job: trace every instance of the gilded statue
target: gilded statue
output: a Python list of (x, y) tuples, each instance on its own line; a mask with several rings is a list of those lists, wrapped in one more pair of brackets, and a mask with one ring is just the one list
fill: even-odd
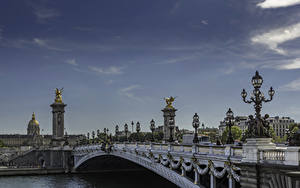
[(166, 104), (166, 108), (174, 108), (172, 105), (173, 101), (174, 103), (175, 97), (169, 96), (171, 97), (164, 98), (167, 105)]
[(61, 89), (56, 88), (55, 92), (56, 92), (55, 102), (58, 103), (62, 103), (62, 94), (63, 88)]

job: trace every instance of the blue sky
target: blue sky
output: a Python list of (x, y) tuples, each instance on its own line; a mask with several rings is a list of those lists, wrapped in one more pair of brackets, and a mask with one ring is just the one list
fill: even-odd
[(217, 127), (230, 106), (236, 115), (246, 115), (253, 114), (253, 107), (242, 102), (240, 94), (243, 87), (249, 92), (253, 89), (249, 81), (257, 69), (264, 78), (263, 90), (266, 94), (271, 85), (276, 91), (274, 101), (263, 106), (263, 112), (272, 115), (289, 116), (300, 122), (300, 10), (300, 0), (188, 0), (133, 0), (129, 1), (115, 0), (83, 1), (75, 0), (53, 1), (47, 0), (33, 1), (11, 0), (2, 2), (0, 9), (0, 83), (1, 87), (0, 98), (0, 117), (1, 133), (25, 133), (27, 124), (34, 111), (44, 133), (51, 133), (51, 110), (49, 105), (54, 101), (54, 89), (64, 87), (63, 100), (67, 105), (65, 116), (66, 129), (68, 133), (82, 133), (106, 127), (113, 131), (116, 124), (122, 126), (126, 123), (141, 121), (142, 131), (149, 131), (149, 123), (152, 118), (156, 121), (156, 125), (161, 125), (163, 121), (161, 109), (165, 106), (163, 98), (171, 95), (177, 97), (174, 105), (178, 110), (176, 120), (178, 127), (192, 129), (192, 116), (196, 111), (205, 125)]

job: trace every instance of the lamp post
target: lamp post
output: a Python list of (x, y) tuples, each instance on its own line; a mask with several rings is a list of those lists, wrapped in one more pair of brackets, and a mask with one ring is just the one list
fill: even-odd
[(150, 122), (150, 129), (152, 133), (152, 137), (151, 141), (154, 141), (154, 137), (155, 125), (155, 121), (152, 119)]
[(125, 123), (124, 127), (125, 137), (125, 141), (127, 141), (128, 127), (127, 123)]
[(141, 129), (140, 124), (138, 121), (136, 124), (137, 140), (138, 142), (139, 140), (139, 133)]
[(140, 124), (138, 121), (136, 124), (136, 131), (139, 135), (139, 133), (141, 129)]
[(88, 145), (89, 143), (90, 135), (88, 131), (87, 135)]
[(261, 117), (261, 113), (262, 103), (264, 102), (266, 103), (272, 101), (275, 92), (271, 86), (268, 92), (270, 98), (268, 99), (265, 98), (263, 93), (259, 90), (263, 82), (263, 78), (260, 76), (258, 70), (252, 78), (252, 84), (254, 88), (252, 95), (249, 100), (246, 99), (247, 95), (247, 93), (244, 88), (241, 93), (244, 102), (249, 104), (254, 103), (255, 113), (255, 119), (253, 119), (252, 115), (251, 117), (249, 116), (250, 120), (249, 125), (250, 123), (249, 129), (249, 133), (248, 137), (255, 138), (270, 138), (271, 136), (269, 130), (269, 126), (266, 120), (269, 116), (266, 114), (264, 118)]
[(174, 126), (174, 120), (172, 116), (169, 120), (169, 124), (170, 132), (169, 142), (174, 142), (173, 134)]
[(97, 141), (99, 144), (100, 138), (100, 130), (98, 128), (97, 133)]
[(115, 136), (117, 141), (118, 141), (119, 127), (117, 124), (115, 127)]
[(131, 124), (132, 128), (132, 134), (134, 131), (134, 122), (132, 120)]
[(199, 117), (197, 113), (195, 113), (193, 117), (193, 121), (192, 125), (195, 130), (194, 135), (193, 143), (195, 143), (195, 144), (199, 142), (198, 137), (198, 132), (197, 134), (198, 130), (200, 124)]
[(228, 134), (226, 142), (226, 144), (234, 144), (234, 140), (232, 134), (232, 129), (231, 129), (233, 125), (233, 122), (232, 122), (234, 118), (234, 115), (230, 107), (226, 114), (226, 125), (228, 128)]
[(95, 131), (92, 131), (92, 143), (94, 143), (95, 137)]

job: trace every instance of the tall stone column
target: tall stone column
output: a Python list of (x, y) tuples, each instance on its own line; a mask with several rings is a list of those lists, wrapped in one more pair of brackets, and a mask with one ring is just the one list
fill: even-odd
[[(164, 132), (164, 140), (167, 141), (169, 140), (171, 133), (170, 135), (170, 130), (169, 121), (172, 117), (174, 121), (174, 126), (176, 125), (175, 122), (175, 115), (176, 117), (175, 112), (178, 110), (172, 107), (168, 107), (168, 106), (166, 107), (162, 110), (164, 119), (163, 134)], [(175, 139), (175, 127), (172, 133), (173, 138)]]
[(64, 114), (65, 110), (64, 109), (67, 105), (62, 102), (62, 97), (61, 92), (62, 94), (62, 89), (60, 90), (56, 89), (56, 95), (55, 102), (49, 106), (53, 107), (52, 108), (52, 112), (53, 116), (52, 121), (52, 145), (57, 146), (61, 146), (63, 145), (65, 141), (64, 134)]

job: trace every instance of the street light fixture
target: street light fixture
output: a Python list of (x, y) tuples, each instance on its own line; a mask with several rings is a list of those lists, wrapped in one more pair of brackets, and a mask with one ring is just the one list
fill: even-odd
[(232, 129), (231, 129), (233, 125), (234, 115), (231, 109), (230, 107), (226, 114), (227, 118), (226, 116), (226, 125), (228, 128), (228, 136), (226, 142), (226, 144), (234, 144), (234, 140), (232, 134)]
[(140, 124), (138, 121), (136, 124), (136, 132), (139, 133), (141, 129)]
[(115, 135), (117, 142), (118, 140), (119, 130), (119, 126), (117, 124), (115, 127)]
[(260, 89), (263, 82), (263, 78), (260, 76), (258, 71), (257, 70), (255, 74), (252, 78), (252, 84), (254, 88), (253, 93), (253, 94), (250, 98), (250, 100), (246, 100), (247, 94), (247, 93), (244, 88), (241, 93), (244, 102), (249, 104), (254, 103), (255, 113), (255, 119), (251, 116), (249, 124), (250, 124), (249, 129), (249, 137), (263, 138), (267, 138), (271, 137), (269, 130), (269, 126), (266, 120), (269, 116), (266, 114), (264, 118), (261, 117), (261, 113), (262, 103), (264, 102), (266, 103), (272, 101), (275, 92), (271, 86), (268, 92), (270, 98), (268, 99), (265, 98), (263, 93), (258, 89)]
[(136, 137), (137, 135), (137, 140), (135, 141), (139, 141), (139, 133), (141, 129), (140, 124), (138, 121), (136, 124), (136, 130), (137, 134)]
[(125, 141), (127, 141), (128, 137), (127, 139), (128, 131), (128, 126), (126, 122), (124, 126), (125, 137)]
[(152, 137), (151, 141), (154, 141), (154, 137), (155, 125), (155, 121), (152, 119), (150, 122), (150, 129), (152, 133)]
[(194, 135), (193, 143), (195, 143), (195, 144), (199, 142), (198, 137), (198, 129), (200, 124), (199, 117), (197, 113), (195, 113), (193, 117), (193, 121), (192, 125), (195, 130)]

